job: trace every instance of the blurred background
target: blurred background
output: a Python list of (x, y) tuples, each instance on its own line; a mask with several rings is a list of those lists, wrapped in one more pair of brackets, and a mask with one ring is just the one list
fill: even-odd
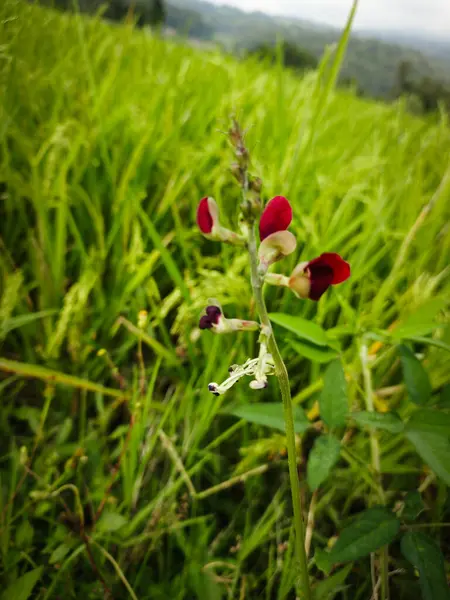
[[(203, 239), (195, 224), (199, 198), (213, 195), (220, 207), (222, 224), (237, 229), (240, 190), (229, 170), (234, 158), (227, 135), (232, 115), (241, 123), (251, 158), (251, 173), (263, 180), (263, 201), (282, 193), (293, 205), (297, 250), (276, 267), (282, 274), (324, 252), (337, 252), (351, 263), (352, 277), (315, 304), (276, 287), (265, 292), (289, 375), (296, 412), (300, 474), (314, 599), (377, 599), (378, 573), (389, 573), (391, 599), (448, 599), (450, 444), (449, 218), (450, 214), (450, 9), (446, 0), (362, 0), (353, 15), (351, 2), (148, 0), (61, 0), (34, 2), (3, 0), (0, 4), (0, 569), (4, 600), (78, 598), (190, 599), (296, 599), (289, 484), (283, 418), (276, 380), (260, 393), (250, 390), (246, 379), (218, 398), (208, 392), (207, 383), (227, 379), (229, 366), (258, 354), (257, 335), (218, 336), (198, 330), (198, 320), (210, 297), (218, 298), (228, 317), (255, 318), (246, 252)], [(347, 559), (327, 577), (315, 559), (359, 513), (380, 503), (402, 518), (402, 532), (412, 523), (429, 534), (438, 587), (426, 588), (395, 531), (383, 564), (374, 558)], [(313, 484), (308, 466), (316, 441), (331, 432), (320, 416), (327, 369), (339, 359), (345, 372), (347, 424), (333, 429), (338, 451), (332, 461), (319, 460), (320, 484)], [(414, 493), (416, 512), (404, 513), (407, 493)]]

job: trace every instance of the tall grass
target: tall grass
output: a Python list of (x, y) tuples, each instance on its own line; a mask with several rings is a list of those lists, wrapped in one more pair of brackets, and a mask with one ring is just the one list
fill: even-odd
[[(266, 293), (270, 309), (309, 317), (343, 338), (352, 407), (364, 405), (358, 336), (391, 328), (410, 318), (428, 323), (448, 305), (450, 134), (444, 114), (427, 122), (410, 116), (401, 101), (389, 106), (357, 98), (349, 91), (335, 91), (323, 84), (326, 68), (299, 79), (278, 66), (268, 70), (251, 61), (240, 63), (215, 51), (200, 51), (145, 31), (51, 11), (15, 0), (6, 0), (0, 7), (0, 242), (1, 440), (0, 495), (2, 568), (8, 583), (31, 569), (39, 569), (39, 598), (82, 597), (102, 598), (106, 588), (117, 598), (291, 598), (293, 586), (289, 498), (283, 436), (226, 415), (228, 407), (249, 399), (245, 385), (217, 400), (206, 391), (207, 382), (221, 379), (230, 364), (251, 355), (256, 339), (246, 335), (229, 341), (196, 334), (197, 318), (212, 290), (232, 316), (250, 300), (246, 259), (202, 240), (194, 226), (198, 198), (212, 194), (229, 221), (240, 193), (228, 174), (230, 154), (224, 132), (232, 112), (245, 124), (255, 172), (263, 178), (265, 197), (283, 193), (294, 205), (293, 231), (301, 243), (286, 268), (325, 251), (339, 252), (352, 264), (352, 278), (316, 305), (272, 289)], [(356, 432), (332, 480), (313, 498), (302, 490), (316, 524), (311, 547), (322, 547), (370, 493), (369, 438)], [(419, 485), (425, 467), (403, 440), (380, 437), (382, 470), (392, 502), (406, 488)], [(373, 380), (377, 409), (404, 409), (404, 391), (398, 377), (399, 366), (388, 345), (374, 348)], [(304, 404), (313, 420), (322, 368), (298, 355), (287, 342), (281, 344), (290, 374), (295, 402)], [(422, 346), (435, 392), (450, 382), (450, 355), (436, 346)], [(370, 596), (370, 572), (363, 565), (349, 576), (350, 590), (340, 592), (342, 598), (365, 598)], [(444, 486), (437, 481), (429, 489), (434, 522), (449, 516)], [(147, 324), (138, 327), (138, 312), (148, 310)], [(302, 450), (305, 457), (312, 441), (305, 435)], [(435, 342), (449, 341), (449, 326)], [(269, 400), (275, 387), (258, 397)], [(311, 566), (316, 581), (322, 576)]]

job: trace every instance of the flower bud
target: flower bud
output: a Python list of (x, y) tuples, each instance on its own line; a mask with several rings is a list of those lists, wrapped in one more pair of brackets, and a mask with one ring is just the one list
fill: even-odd
[(260, 237), (261, 242), (265, 240), (267, 237), (276, 232), (287, 230), (292, 221), (293, 213), (292, 208), (288, 200), (282, 196), (276, 196), (269, 201), (264, 210), (261, 216), (259, 227)]
[(238, 319), (227, 319), (223, 314), (221, 308), (217, 305), (211, 305), (206, 308), (205, 313), (200, 319), (199, 324), (199, 329), (210, 329), (212, 332), (220, 334), (227, 333), (231, 333), (237, 331), (253, 331), (259, 329), (259, 325), (257, 322), (253, 321)]
[(260, 269), (264, 274), (267, 270), (268, 266), (288, 255), (295, 251), (296, 245), (296, 239), (293, 234), (288, 231), (278, 231), (271, 234), (263, 240), (259, 247), (258, 254), (260, 262)]
[(209, 197), (205, 197), (200, 202), (197, 209), (197, 223), (199, 228), (205, 237), (211, 240), (225, 242), (237, 245), (245, 245), (245, 239), (236, 233), (221, 226), (219, 219), (219, 209), (217, 204), (213, 198)]
[(261, 192), (262, 188), (262, 179), (258, 177), (252, 177), (251, 179), (250, 177), (249, 185), (250, 189), (258, 194)]

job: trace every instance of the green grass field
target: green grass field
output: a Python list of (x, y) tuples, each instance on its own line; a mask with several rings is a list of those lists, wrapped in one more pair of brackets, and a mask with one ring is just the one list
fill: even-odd
[[(264, 392), (251, 391), (245, 381), (217, 399), (207, 391), (208, 382), (225, 380), (229, 366), (256, 354), (257, 337), (252, 333), (221, 337), (197, 330), (198, 318), (210, 296), (218, 298), (230, 316), (254, 317), (246, 253), (202, 239), (195, 224), (196, 205), (202, 196), (215, 196), (228, 226), (235, 226), (240, 191), (228, 171), (233, 157), (225, 133), (233, 113), (247, 130), (246, 140), (253, 159), (252, 171), (264, 180), (264, 199), (284, 194), (293, 204), (298, 251), (279, 265), (283, 273), (325, 251), (340, 253), (352, 266), (352, 278), (314, 303), (277, 288), (265, 290), (269, 311), (307, 318), (327, 331), (328, 347), (277, 326), (276, 333), (289, 371), (294, 401), (311, 422), (299, 440), (301, 489), (306, 510), (310, 573), (316, 599), (381, 600), (378, 577), (389, 577), (390, 599), (448, 599), (450, 486), (450, 328), (448, 324), (450, 235), (450, 132), (445, 114), (426, 121), (408, 115), (403, 101), (390, 105), (366, 101), (333, 87), (340, 55), (326, 57), (319, 70), (300, 80), (279, 66), (268, 69), (254, 62), (238, 62), (215, 51), (201, 51), (145, 31), (45, 9), (16, 0), (5, 0), (0, 7), (0, 550), (2, 600), (81, 598), (186, 599), (293, 599), (295, 584), (290, 493), (281, 411), (269, 427), (255, 421), (255, 406), (281, 401), (275, 381)], [(328, 577), (317, 558), (358, 513), (383, 502), (390, 511), (400, 511), (405, 493), (419, 490), (424, 510), (411, 523), (403, 512), (401, 530), (426, 533), (435, 553), (439, 545), (446, 565), (435, 559), (431, 584), (424, 574), (430, 566), (405, 557), (398, 534), (380, 553), (338, 560)], [(421, 403), (433, 404), (419, 420), (426, 427), (368, 429), (359, 419), (337, 429), (341, 457), (314, 494), (307, 482), (307, 462), (315, 438), (326, 429), (318, 408), (327, 363), (338, 350), (344, 366), (350, 411), (396, 412), (405, 423)], [(399, 343), (414, 351), (399, 358)], [(147, 323), (137, 322), (141, 310), (148, 311)]]

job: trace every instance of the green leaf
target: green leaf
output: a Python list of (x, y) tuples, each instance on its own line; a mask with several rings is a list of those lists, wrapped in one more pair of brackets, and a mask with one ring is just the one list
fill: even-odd
[(450, 384), (447, 384), (442, 388), (437, 405), (439, 408), (446, 409), (450, 409)]
[(438, 410), (430, 409), (419, 409), (412, 414), (406, 425), (406, 432), (412, 431), (415, 432), (423, 432), (450, 437), (450, 414)]
[(34, 534), (34, 530), (32, 526), (28, 520), (24, 520), (17, 529), (15, 538), (17, 546), (22, 549), (27, 549), (32, 543), (33, 538)]
[(353, 566), (352, 564), (349, 564), (331, 576), (318, 583), (313, 591), (313, 596), (314, 600), (332, 600), (335, 596), (335, 595), (341, 591), (343, 585)]
[(424, 600), (450, 600), (450, 593), (445, 572), (444, 558), (437, 544), (428, 536), (420, 532), (408, 532), (402, 537), (401, 544), (401, 550), (406, 559), (419, 571), (420, 579), (420, 584)]
[(420, 456), (429, 466), (446, 484), (450, 486), (450, 440), (444, 436), (437, 434), (420, 431), (410, 430), (406, 432), (406, 436), (411, 442)]
[(53, 551), (49, 559), (49, 563), (53, 565), (54, 564), (61, 563), (61, 562), (65, 557), (71, 549), (71, 546), (65, 543), (62, 543)]
[(300, 355), (314, 362), (321, 363), (327, 363), (339, 356), (338, 352), (328, 347), (320, 346), (304, 341), (289, 341), (290, 346)]
[(348, 408), (347, 386), (344, 371), (341, 363), (338, 359), (329, 364), (325, 372), (324, 379), (324, 385), (319, 398), (319, 407), (322, 420), (331, 428), (345, 425), (349, 409)]
[(297, 335), (300, 338), (320, 346), (328, 346), (328, 341), (327, 336), (324, 330), (320, 326), (313, 322), (298, 316), (293, 316), (281, 313), (271, 313), (269, 316), (271, 320), (278, 325)]
[(351, 417), (359, 426), (363, 427), (366, 426), (370, 428), (384, 430), (393, 433), (398, 433), (404, 430), (404, 424), (398, 415), (392, 412), (384, 413), (365, 411), (351, 413)]
[(419, 343), (423, 344), (427, 344), (450, 352), (450, 345), (440, 340), (432, 338), (417, 336), (411, 336), (407, 338), (410, 341)]
[(111, 533), (117, 531), (121, 528), (128, 523), (128, 519), (119, 513), (111, 512), (105, 512), (102, 516), (97, 525), (97, 529), (98, 531)]
[[(285, 433), (285, 425), (283, 409), (281, 402), (275, 403), (246, 403), (232, 409), (228, 413), (240, 418), (244, 419), (249, 422), (277, 429)], [(303, 410), (298, 406), (294, 406), (294, 428), (296, 433), (302, 433), (307, 430), (310, 424)]]
[(415, 521), (419, 515), (425, 508), (420, 492), (414, 490), (406, 494), (404, 501), (404, 505), (401, 514), (402, 520), (409, 522)]
[(15, 329), (29, 324), (33, 322), (58, 313), (58, 309), (51, 309), (47, 310), (31, 313), (10, 318), (6, 320), (1, 324), (0, 333), (0, 338), (4, 337), (10, 332)]
[(441, 310), (445, 308), (448, 303), (448, 299), (444, 298), (432, 298), (431, 300), (423, 304), (413, 313), (405, 317), (392, 332), (391, 337), (395, 340), (399, 340), (416, 336), (422, 336), (427, 335), (440, 325), (435, 320)]
[(20, 577), (4, 591), (1, 597), (1, 600), (28, 600), (32, 593), (34, 587), (41, 577), (43, 571), (43, 567), (40, 567), (28, 572)]
[(424, 405), (430, 402), (432, 390), (428, 375), (420, 362), (415, 356), (413, 352), (405, 345), (399, 345), (398, 351), (401, 361), (403, 371), (403, 375), (408, 393), (411, 400), (418, 405)]
[(340, 443), (338, 439), (331, 435), (326, 436), (324, 435), (317, 438), (309, 455), (307, 467), (307, 481), (311, 490), (314, 491), (324, 482), (339, 459), (340, 453)]
[(320, 568), (326, 572), (330, 571), (332, 566), (337, 563), (353, 561), (368, 555), (383, 546), (390, 543), (396, 536), (400, 527), (400, 522), (393, 513), (383, 507), (375, 507), (369, 509), (358, 515), (354, 522), (342, 531), (336, 543), (328, 553), (324, 552), (319, 554), (319, 560)]

